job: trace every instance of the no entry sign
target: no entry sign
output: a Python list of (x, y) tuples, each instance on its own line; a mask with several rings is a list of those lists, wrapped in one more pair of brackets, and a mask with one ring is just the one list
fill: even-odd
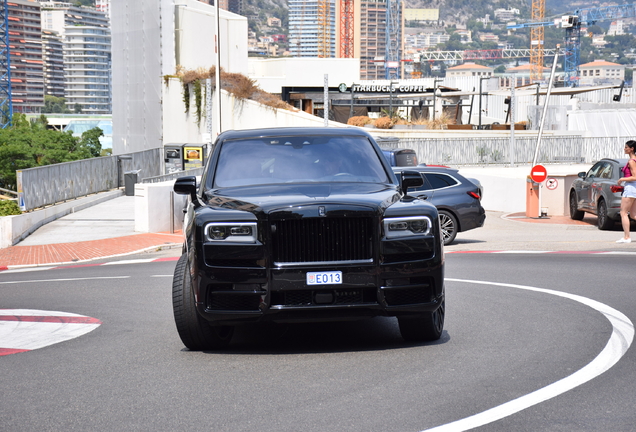
[(536, 165), (532, 167), (531, 172), (531, 178), (534, 182), (539, 183), (540, 183), (546, 180), (547, 176), (547, 171), (545, 167), (541, 165)]

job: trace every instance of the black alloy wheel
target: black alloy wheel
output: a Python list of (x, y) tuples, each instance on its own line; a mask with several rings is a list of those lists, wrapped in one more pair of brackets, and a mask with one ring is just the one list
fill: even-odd
[(210, 324), (204, 319), (200, 317), (196, 309), (191, 283), (191, 278), (187, 262), (187, 255), (183, 254), (179, 259), (176, 266), (173, 279), (173, 308), (176, 327), (179, 335), (184, 345), (191, 350), (215, 350), (226, 347), (230, 342), (235, 328), (228, 326), (214, 326)]
[(600, 199), (597, 206), (597, 225), (600, 230), (608, 230), (614, 228), (614, 221), (609, 218), (608, 215), (607, 205), (604, 199)]
[(576, 192), (573, 190), (570, 192), (569, 203), (570, 216), (572, 220), (582, 220), (584, 217), (584, 212), (580, 210), (578, 210)]
[(458, 225), (457, 220), (454, 215), (449, 212), (444, 210), (440, 210), (439, 213), (440, 226), (443, 238), (444, 245), (448, 245), (452, 243), (455, 239), (458, 231)]
[(440, 339), (443, 331), (445, 316), (445, 299), (434, 312), (425, 314), (421, 317), (415, 318), (398, 318), (400, 332), (404, 340), (410, 342), (419, 342), (434, 341)]

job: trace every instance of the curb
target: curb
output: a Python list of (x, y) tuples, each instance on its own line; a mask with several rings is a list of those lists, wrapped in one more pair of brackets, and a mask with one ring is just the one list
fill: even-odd
[(4, 266), (0, 266), (0, 273), (3, 271), (33, 268), (55, 266), (65, 266), (89, 262), (99, 260), (131, 255), (141, 253), (153, 251), (169, 250), (183, 247), (182, 243), (171, 243), (156, 246), (152, 246), (129, 252), (118, 254), (104, 256), (83, 260), (59, 262), (32, 264), (25, 264)]

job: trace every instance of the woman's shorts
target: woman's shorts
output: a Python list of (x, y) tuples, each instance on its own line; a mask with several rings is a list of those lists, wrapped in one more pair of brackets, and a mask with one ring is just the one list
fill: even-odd
[(636, 198), (636, 182), (625, 182), (624, 185), (624, 190), (622, 196), (623, 197)]

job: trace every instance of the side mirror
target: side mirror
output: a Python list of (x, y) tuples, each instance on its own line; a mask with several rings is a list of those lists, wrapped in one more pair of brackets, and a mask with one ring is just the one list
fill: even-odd
[(197, 184), (195, 176), (188, 176), (184, 177), (181, 177), (176, 180), (173, 189), (175, 193), (183, 195), (189, 195), (193, 201), (197, 198), (196, 197)]
[(586, 174), (586, 172), (579, 172), (578, 175), (579, 178), (585, 178)]
[(400, 174), (402, 193), (407, 196), (408, 188), (419, 187), (423, 185), (423, 179), (419, 172), (412, 171), (402, 171)]

